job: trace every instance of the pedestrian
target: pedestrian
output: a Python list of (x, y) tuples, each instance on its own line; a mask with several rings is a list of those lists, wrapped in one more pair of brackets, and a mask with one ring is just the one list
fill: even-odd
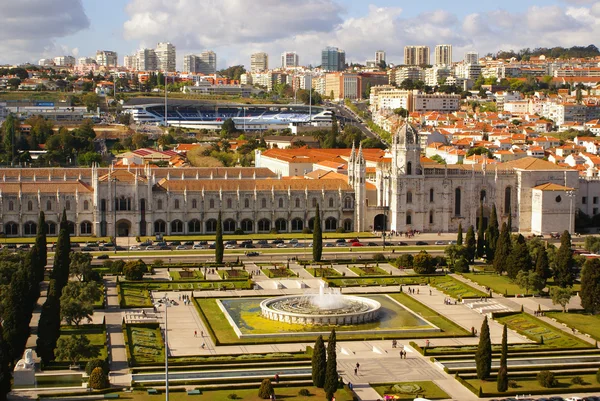
[(358, 371), (358, 370), (355, 366), (354, 373), (356, 376)]
[(356, 366), (357, 371), (360, 367), (360, 365), (357, 361)]
[(432, 291), (430, 288), (429, 293), (430, 297), (432, 295)]
[(417, 289), (417, 296), (419, 293), (419, 289)]
[(279, 383), (279, 375), (277, 374), (275, 374), (274, 379), (275, 377), (275, 382), (278, 383)]
[(194, 331), (194, 337), (197, 337), (197, 331)]
[(202, 330), (201, 332), (201, 337), (205, 336), (204, 335), (204, 333)]

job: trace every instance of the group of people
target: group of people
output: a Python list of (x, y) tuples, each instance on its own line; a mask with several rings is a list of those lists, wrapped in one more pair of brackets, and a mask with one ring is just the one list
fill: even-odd
[(256, 270), (252, 270), (251, 273), (252, 276), (256, 276), (261, 274), (261, 270), (259, 269), (254, 269)]
[[(415, 289), (409, 287), (407, 291), (408, 291), (409, 294), (415, 294)], [(416, 294), (419, 294), (419, 288), (416, 289)]]
[(534, 316), (545, 316), (545, 313), (542, 311), (534, 311)]
[(360, 369), (360, 364), (357, 362), (355, 366), (354, 373), (356, 375), (358, 375), (359, 367)]
[(407, 353), (403, 348), (399, 353), (400, 354), (400, 358), (402, 359), (406, 359)]
[(444, 304), (447, 305), (455, 305), (457, 304), (457, 300), (455, 299), (449, 298), (445, 298), (444, 300)]
[(191, 304), (191, 299), (189, 295), (183, 294), (184, 295), (179, 295), (178, 298), (179, 301), (183, 301), (184, 305), (188, 305)]

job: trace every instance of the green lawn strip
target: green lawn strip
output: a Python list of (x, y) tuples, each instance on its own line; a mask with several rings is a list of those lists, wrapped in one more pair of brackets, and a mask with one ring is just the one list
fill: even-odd
[(351, 271), (359, 275), (360, 276), (383, 276), (390, 275), (390, 272), (386, 271), (383, 269), (377, 266), (354, 266), (352, 267), (348, 267)]
[(231, 279), (247, 279), (249, 278), (249, 274), (246, 270), (240, 269), (221, 269), (217, 270), (218, 275), (224, 280)]
[[(507, 392), (503, 393), (498, 393), (496, 380), (483, 381), (478, 379), (468, 379), (464, 381), (471, 385), (476, 391), (481, 387), (484, 395), (493, 396), (498, 395), (502, 397), (519, 394), (533, 394), (556, 393), (566, 393), (589, 390), (587, 391), (596, 391), (600, 386), (597, 382), (595, 376), (590, 374), (574, 375), (573, 374), (564, 376), (560, 375), (556, 376), (558, 383), (557, 387), (547, 388), (540, 385), (535, 376), (529, 377), (510, 377), (509, 373), (509, 380), (516, 382), (517, 388), (509, 388)], [(585, 381), (583, 385), (571, 383), (571, 379), (576, 376), (580, 377)]]
[(143, 285), (137, 285), (130, 283), (122, 282), (118, 284), (119, 296), (119, 300), (121, 308), (137, 308), (152, 307), (149, 290)]
[(438, 276), (430, 278), (429, 283), (433, 286), (447, 295), (456, 299), (467, 298), (472, 298), (487, 297), (488, 294), (476, 289), (465, 283), (450, 276)]
[(546, 312), (545, 314), (547, 317), (556, 319), (558, 322), (567, 324), (570, 328), (574, 328), (583, 333), (586, 333), (596, 340), (600, 342), (600, 315), (592, 315), (581, 312), (571, 312), (567, 313), (559, 312)]
[(318, 268), (310, 267), (305, 269), (306, 271), (314, 277), (338, 277), (343, 275), (340, 272), (333, 268), (328, 267)]
[[(277, 234), (267, 233), (265, 234), (245, 234), (241, 235), (227, 234), (223, 235), (224, 240), (265, 240), (288, 239), (306, 240), (308, 242), (312, 242), (312, 234), (294, 233), (279, 233)], [(360, 239), (371, 238), (379, 238), (370, 232), (362, 232), (358, 233), (354, 232), (344, 233), (323, 233), (323, 239), (336, 239), (340, 238), (349, 239), (356, 238)], [(192, 241), (190, 240), (198, 241), (202, 240), (211, 241), (215, 241), (215, 234), (204, 235), (166, 236), (163, 239), (168, 242), (171, 241)], [(155, 242), (155, 237), (148, 236), (146, 237), (140, 237), (140, 241), (150, 240)]]
[(433, 277), (439, 277), (437, 276), (416, 276), (412, 275), (400, 276), (394, 276), (384, 275), (386, 276), (374, 277), (365, 276), (361, 277), (327, 277), (325, 280), (333, 287), (350, 287), (359, 286), (402, 285), (417, 285), (426, 283)]
[(401, 399), (413, 400), (415, 398), (419, 397), (429, 399), (447, 399), (451, 397), (432, 381), (417, 381), (415, 382), (381, 383), (370, 383), (371, 387), (381, 396), (390, 395), (398, 396)]
[(262, 268), (261, 270), (263, 274), (267, 277), (272, 278), (279, 278), (296, 277), (296, 273), (290, 269), (286, 268), (285, 269), (285, 265), (284, 268)]
[(131, 367), (137, 364), (150, 363), (164, 363), (164, 342), (159, 325), (158, 323), (137, 323), (135, 324), (128, 324), (124, 325), (125, 346), (126, 346), (128, 359)]
[(495, 318), (500, 324), (507, 324), (509, 328), (516, 331), (534, 341), (541, 342), (541, 337), (543, 337), (543, 342), (545, 346), (558, 348), (587, 347), (592, 347), (592, 344), (584, 341), (566, 332), (528, 314), (524, 313), (517, 313)]
[(195, 270), (187, 269), (189, 270), (177, 271), (169, 271), (169, 274), (171, 278), (172, 276), (172, 280), (176, 281), (185, 280), (204, 280), (203, 272), (199, 270)]
[(517, 284), (511, 282), (507, 276), (500, 276), (494, 273), (462, 273), (463, 276), (482, 286), (491, 288), (496, 293), (510, 296), (514, 296), (518, 294), (524, 294), (525, 290), (520, 288)]
[[(572, 291), (573, 295), (574, 295), (581, 291), (581, 285), (579, 282), (575, 282), (575, 283), (572, 288)], [(547, 286), (548, 288), (555, 287), (554, 280), (553, 278), (552, 278), (547, 281)]]
[[(67, 326), (65, 325), (61, 326), (60, 335), (61, 338), (66, 338), (72, 335), (83, 335), (89, 339), (91, 348), (96, 348), (99, 352), (98, 356), (91, 359), (99, 358), (104, 360), (108, 355), (106, 340), (106, 329), (104, 325), (98, 324), (83, 324), (78, 327), (76, 326)], [(69, 361), (56, 360), (57, 363), (68, 363)], [(89, 359), (83, 359), (81, 362), (87, 361)]]
[(99, 288), (101, 292), (101, 295), (99, 299), (94, 302), (94, 309), (103, 309), (104, 307), (105, 297), (104, 286), (100, 284)]

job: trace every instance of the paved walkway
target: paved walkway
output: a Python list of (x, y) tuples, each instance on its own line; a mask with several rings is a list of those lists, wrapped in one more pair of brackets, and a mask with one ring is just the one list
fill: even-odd
[(106, 292), (107, 307), (105, 311), (105, 319), (110, 351), (109, 355), (110, 367), (110, 380), (113, 385), (131, 386), (131, 377), (128, 366), (124, 337), (122, 330), (122, 320), (121, 311), (119, 307), (116, 281), (114, 277), (109, 277), (104, 280)]

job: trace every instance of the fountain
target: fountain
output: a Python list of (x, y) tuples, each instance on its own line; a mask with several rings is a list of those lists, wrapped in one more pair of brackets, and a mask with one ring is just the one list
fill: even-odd
[(326, 288), (321, 286), (318, 293), (314, 294), (283, 296), (263, 300), (260, 305), (263, 317), (281, 322), (311, 325), (344, 325), (365, 323), (375, 321), (379, 317), (380, 303), (372, 299), (355, 296), (343, 295), (339, 289)]

